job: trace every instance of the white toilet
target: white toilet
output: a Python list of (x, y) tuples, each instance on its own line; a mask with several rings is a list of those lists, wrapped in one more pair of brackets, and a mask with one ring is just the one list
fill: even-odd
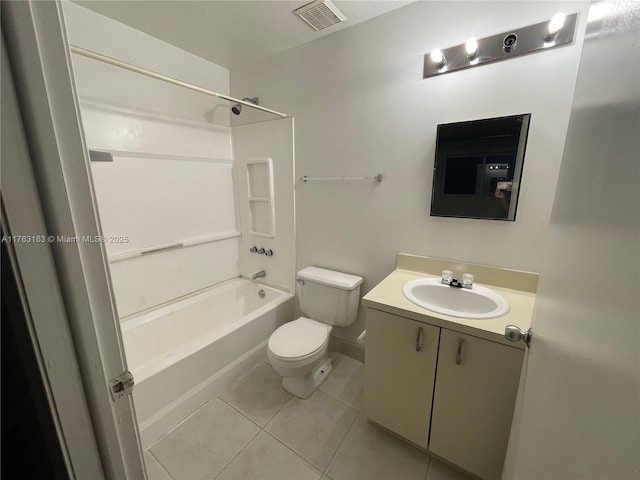
[(348, 326), (355, 320), (358, 311), (360, 286), (363, 281), (362, 277), (315, 267), (307, 267), (298, 272), (297, 277), (300, 307), (304, 315), (296, 320), (282, 325), (270, 337), (268, 343), (268, 357), (275, 371), (283, 376), (283, 388), (297, 397), (308, 398), (327, 377), (332, 367), (332, 362), (327, 353), (328, 342), (333, 326)]

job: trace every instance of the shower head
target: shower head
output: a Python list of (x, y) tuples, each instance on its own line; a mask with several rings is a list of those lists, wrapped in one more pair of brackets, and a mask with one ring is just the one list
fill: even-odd
[[(242, 104), (238, 103), (231, 108), (232, 112), (236, 115), (240, 115), (242, 108)], [(251, 97), (249, 97), (245, 97), (241, 100), (245, 101), (250, 102), (258, 106), (259, 102), (259, 101), (258, 97), (249, 98)]]

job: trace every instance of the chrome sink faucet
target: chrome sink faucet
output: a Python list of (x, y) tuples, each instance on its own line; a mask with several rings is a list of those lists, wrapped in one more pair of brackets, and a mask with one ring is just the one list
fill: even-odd
[(463, 274), (462, 280), (453, 277), (453, 272), (449, 270), (443, 270), (441, 277), (441, 283), (453, 287), (471, 289), (473, 285), (474, 275), (467, 273)]
[(263, 270), (252, 275), (251, 278), (253, 280), (257, 280), (255, 279), (266, 277), (266, 272)]

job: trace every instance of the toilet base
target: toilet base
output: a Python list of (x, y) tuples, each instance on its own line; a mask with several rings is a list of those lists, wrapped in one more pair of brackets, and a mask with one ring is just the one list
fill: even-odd
[(332, 368), (332, 359), (327, 357), (311, 372), (305, 375), (293, 377), (283, 377), (282, 387), (287, 391), (297, 397), (305, 399), (309, 397), (321, 384), (328, 376)]

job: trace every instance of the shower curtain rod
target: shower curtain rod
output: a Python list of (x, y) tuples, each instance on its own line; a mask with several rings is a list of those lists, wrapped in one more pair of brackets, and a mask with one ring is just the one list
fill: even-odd
[(121, 68), (153, 78), (207, 95), (237, 103), (285, 118), (287, 114), (264, 107), (210, 90), (167, 76), (151, 71), (99, 53), (73, 45), (70, 45), (71, 52)]

